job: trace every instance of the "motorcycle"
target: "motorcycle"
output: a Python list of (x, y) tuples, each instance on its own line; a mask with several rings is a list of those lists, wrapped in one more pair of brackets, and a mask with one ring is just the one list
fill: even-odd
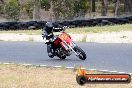
[[(54, 39), (52, 40), (53, 42), (52, 41), (53, 47), (52, 53), (55, 54), (53, 55), (59, 57), (60, 59), (64, 59), (68, 56), (69, 56), (73, 53), (75, 53), (78, 58), (82, 60), (85, 60), (86, 59), (86, 55), (84, 51), (78, 46), (77, 46), (75, 42), (74, 43), (70, 35), (65, 32), (65, 30), (61, 32), (60, 31), (60, 35), (55, 35)], [(52, 56), (51, 58), (53, 58)]]

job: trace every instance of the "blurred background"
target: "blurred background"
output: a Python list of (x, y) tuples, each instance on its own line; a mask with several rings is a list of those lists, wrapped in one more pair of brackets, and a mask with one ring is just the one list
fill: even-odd
[(74, 20), (80, 20), (98, 18), (103, 18), (120, 17), (124, 17), (132, 15), (132, 0), (0, 0), (0, 20), (1, 22), (6, 21), (43, 21), (41, 20), (48, 21), (57, 21)]

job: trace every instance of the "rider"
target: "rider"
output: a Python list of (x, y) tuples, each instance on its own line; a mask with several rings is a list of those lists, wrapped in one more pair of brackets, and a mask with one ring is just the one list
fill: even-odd
[(59, 24), (56, 23), (48, 22), (44, 25), (46, 26), (42, 29), (42, 35), (44, 36), (42, 36), (44, 40), (45, 44), (47, 44), (47, 48), (48, 56), (52, 58), (54, 57), (53, 51), (53, 47), (52, 43), (54, 40), (54, 36), (53, 32), (58, 32), (63, 30), (63, 26), (62, 28)]

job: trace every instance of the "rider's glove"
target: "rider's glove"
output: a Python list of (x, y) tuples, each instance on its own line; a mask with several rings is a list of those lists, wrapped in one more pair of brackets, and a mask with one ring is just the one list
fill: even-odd
[(46, 35), (42, 34), (43, 39), (46, 37), (44, 36)]
[(44, 43), (46, 44), (50, 41), (49, 40), (48, 41), (45, 37), (44, 39)]

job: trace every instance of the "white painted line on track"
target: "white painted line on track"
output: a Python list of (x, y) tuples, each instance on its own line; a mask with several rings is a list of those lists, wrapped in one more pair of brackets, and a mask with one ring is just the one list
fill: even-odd
[[(33, 66), (46, 67), (51, 67), (60, 68), (64, 66), (51, 66), (45, 65), (41, 65), (27, 64), (23, 64), (17, 63), (19, 64), (15, 63), (9, 63), (11, 62), (7, 63), (4, 63), (0, 62), (0, 64), (8, 65), (13, 64), (21, 65), (26, 66)], [(92, 71), (97, 71), (106, 72), (115, 73), (124, 74), (128, 74), (132, 75), (132, 73), (125, 72), (111, 71), (107, 70), (103, 70), (91, 69), (82, 68), (80, 69), (84, 69)], [(76, 67), (63, 67), (69, 69), (74, 69)]]
[(6, 65), (12, 64), (10, 63), (2, 63)]
[(47, 67), (47, 65), (40, 65), (40, 67)]
[(65, 67), (68, 69), (73, 69), (75, 67)]
[(108, 72), (108, 70), (100, 70), (98, 71), (104, 72)]
[(87, 69), (89, 70), (96, 71), (96, 69)]
[(127, 73), (125, 72), (119, 72), (117, 73), (123, 74)]
[(32, 64), (23, 64), (21, 65), (28, 66), (32, 66)]
[(56, 68), (61, 68), (63, 66), (52, 66)]
[(107, 71), (113, 73), (118, 73), (118, 71)]

